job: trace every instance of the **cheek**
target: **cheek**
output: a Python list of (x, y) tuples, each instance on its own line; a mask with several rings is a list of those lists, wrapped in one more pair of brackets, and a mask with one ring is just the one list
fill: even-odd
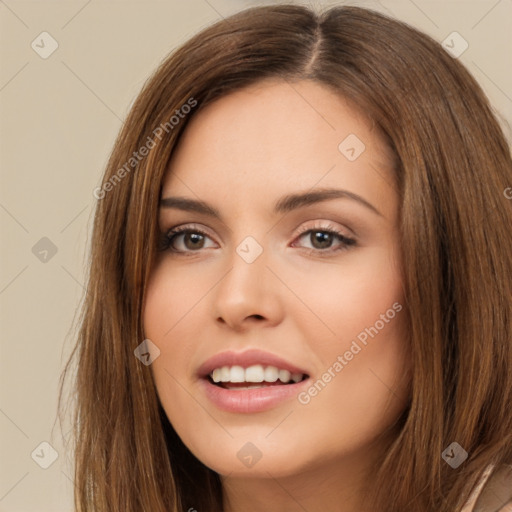
[(376, 249), (347, 254), (346, 258), (335, 264), (316, 265), (313, 272), (300, 269), (300, 279), (295, 275), (294, 284), (294, 292), (308, 308), (307, 314), (295, 315), (295, 319), (303, 322), (301, 326), (308, 334), (308, 339), (315, 340), (317, 350), (325, 349), (330, 354), (332, 348), (336, 351), (345, 350), (359, 334), (364, 340), (366, 329), (371, 329), (377, 323), (376, 329), (390, 331), (390, 324), (394, 324), (399, 315), (397, 309), (403, 309), (403, 292), (398, 266), (389, 256), (389, 249)]
[(152, 371), (157, 389), (164, 407), (168, 397), (174, 396), (177, 387), (191, 371), (190, 364), (196, 349), (189, 340), (201, 339), (199, 322), (190, 320), (197, 319), (197, 312), (194, 308), (205, 293), (203, 287), (199, 288), (198, 284), (201, 280), (188, 277), (178, 271), (169, 272), (164, 264), (155, 269), (148, 284), (143, 314), (144, 330), (145, 337), (150, 339), (160, 349), (160, 354), (151, 365)]
[(299, 409), (297, 416), (303, 429), (312, 432), (322, 432), (322, 441), (315, 439), (316, 449), (336, 446), (338, 453), (356, 451), (377, 437), (397, 419), (408, 403), (410, 392), (410, 360), (406, 334), (406, 312), (403, 306), (399, 289), (393, 290), (387, 287), (376, 289), (372, 287), (370, 296), (364, 294), (365, 289), (361, 289), (361, 297), (366, 299), (361, 304), (340, 298), (332, 316), (326, 318), (336, 330), (337, 336), (324, 336), (315, 348), (322, 362), (322, 369), (302, 395), (298, 397)]
[(144, 334), (160, 348), (160, 355), (152, 365), (155, 374), (167, 371), (189, 378), (194, 370), (193, 361), (197, 362), (197, 353), (200, 349), (199, 344), (207, 342), (205, 327), (211, 322), (211, 309), (209, 305), (210, 295), (219, 281), (219, 273), (207, 265), (199, 265), (185, 262), (181, 264), (164, 258), (153, 270), (146, 289), (146, 296), (143, 311)]
[(211, 276), (204, 276), (183, 271), (178, 268), (170, 269), (164, 260), (154, 268), (146, 290), (146, 298), (143, 315), (145, 333), (147, 337), (165, 342), (172, 337), (180, 322), (190, 322), (189, 314), (193, 314), (193, 308), (205, 294), (212, 282)]
[(327, 420), (336, 427), (333, 431), (342, 431), (350, 438), (363, 440), (375, 435), (396, 418), (407, 403), (409, 392), (409, 353), (406, 328), (407, 320), (400, 275), (398, 267), (383, 250), (368, 253), (362, 258), (353, 257), (344, 268), (328, 266), (313, 275), (305, 274), (297, 293), (311, 308), (319, 320), (313, 323), (297, 315), (301, 322), (300, 329), (314, 345), (310, 348), (318, 357), (320, 364), (320, 374), (299, 401), (304, 408), (305, 421), (312, 423), (309, 428), (322, 428)]
[(377, 433), (396, 418), (407, 403), (409, 396), (410, 372), (410, 357), (403, 327), (405, 311), (403, 309), (388, 323), (376, 323), (361, 329), (359, 335), (341, 342), (337, 348), (325, 352), (325, 357), (328, 361), (322, 374), (307, 391), (301, 403), (307, 403), (306, 407), (310, 408), (309, 417), (325, 418), (328, 413), (332, 422), (342, 429), (346, 428), (350, 430), (352, 435), (363, 438)]
[(150, 364), (158, 396), (169, 420), (180, 433), (180, 437), (186, 437), (189, 445), (191, 442), (185, 434), (192, 430), (192, 419), (201, 416), (201, 410), (196, 410), (197, 402), (191, 399), (189, 387), (189, 378), (193, 371), (191, 363), (198, 348), (190, 340), (205, 338), (198, 317), (198, 303), (205, 294), (204, 281), (185, 272), (166, 269), (164, 264), (155, 269), (148, 284), (143, 314), (144, 328), (144, 335), (159, 347), (160, 355)]

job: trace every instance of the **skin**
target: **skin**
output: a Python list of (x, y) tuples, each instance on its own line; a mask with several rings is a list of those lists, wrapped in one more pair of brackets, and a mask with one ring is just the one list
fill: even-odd
[[(308, 80), (291, 84), (277, 80), (267, 80), (213, 102), (192, 119), (172, 159), (162, 187), (162, 197), (179, 196), (203, 200), (220, 211), (223, 221), (197, 213), (161, 207), (159, 221), (161, 231), (192, 224), (208, 233), (202, 241), (181, 235), (173, 243), (178, 252), (160, 251), (153, 266), (144, 309), (145, 334), (162, 352), (151, 366), (162, 405), (179, 436), (197, 458), (221, 475), (226, 502), (225, 511), (360, 511), (373, 468), (387, 441), (383, 435), (405, 409), (409, 393), (409, 357), (405, 340), (405, 307), (381, 328), (343, 368), (305, 405), (295, 397), (265, 412), (246, 414), (221, 411), (206, 398), (195, 375), (198, 367), (210, 357), (225, 350), (242, 351), (253, 347), (271, 352), (307, 370), (314, 383), (344, 354), (362, 331), (374, 325), (395, 302), (403, 305), (398, 218), (398, 197), (393, 179), (391, 154), (371, 122), (327, 87)], [(347, 198), (330, 199), (283, 214), (273, 214), (273, 204), (283, 195), (320, 188), (341, 188), (361, 196), (382, 214)], [(323, 246), (312, 233), (299, 235), (300, 228), (321, 231), (328, 226), (357, 242), (338, 252), (343, 243), (335, 236)], [(261, 255), (250, 265), (240, 257), (235, 248), (249, 235), (264, 249)], [(352, 162), (337, 147), (350, 134), (356, 134), (366, 149)], [(237, 457), (238, 451), (249, 441), (261, 451), (261, 459), (249, 469)]]

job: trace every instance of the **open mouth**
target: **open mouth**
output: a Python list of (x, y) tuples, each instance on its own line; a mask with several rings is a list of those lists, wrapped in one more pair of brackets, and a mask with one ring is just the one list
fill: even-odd
[(304, 367), (291, 363), (282, 357), (266, 352), (254, 349), (250, 349), (240, 353), (230, 351), (220, 353), (204, 362), (198, 369), (197, 374), (200, 380), (201, 388), (208, 399), (217, 409), (234, 414), (250, 414), (268, 411), (283, 405), (297, 397), (301, 390), (306, 387), (311, 377)]
[(236, 366), (225, 366), (215, 369), (207, 376), (207, 380), (212, 384), (218, 387), (231, 390), (242, 390), (264, 388), (275, 386), (290, 386), (301, 382), (310, 377), (306, 374), (298, 373), (292, 373), (287, 370), (278, 368), (274, 366), (254, 365), (246, 368)]

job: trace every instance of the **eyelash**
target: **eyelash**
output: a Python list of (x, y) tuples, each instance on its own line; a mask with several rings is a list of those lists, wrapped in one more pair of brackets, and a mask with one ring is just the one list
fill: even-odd
[[(356, 245), (356, 240), (345, 236), (331, 225), (319, 226), (311, 228), (303, 228), (298, 234), (296, 238), (300, 238), (309, 233), (321, 232), (333, 235), (341, 241), (341, 246), (336, 249), (314, 249), (304, 248), (307, 254), (319, 256), (325, 256), (347, 250), (352, 246)], [(172, 229), (162, 234), (159, 246), (159, 251), (168, 251), (179, 254), (192, 255), (200, 251), (200, 248), (196, 251), (191, 250), (185, 251), (176, 250), (172, 246), (177, 236), (184, 234), (200, 234), (206, 237), (211, 238), (203, 229), (187, 225)]]

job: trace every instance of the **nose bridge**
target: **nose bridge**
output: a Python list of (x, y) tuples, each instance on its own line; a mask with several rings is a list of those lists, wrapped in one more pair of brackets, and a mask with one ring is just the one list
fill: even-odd
[(269, 250), (252, 235), (247, 235), (235, 246), (229, 258), (229, 265), (231, 269), (226, 277), (230, 283), (229, 288), (234, 291), (234, 286), (247, 297), (260, 294), (266, 279), (265, 274), (269, 272), (266, 266), (268, 263), (268, 255)]
[(232, 252), (227, 259), (229, 270), (219, 284), (215, 300), (215, 313), (217, 318), (221, 318), (227, 323), (233, 326), (243, 322), (245, 318), (254, 316), (266, 318), (268, 320), (274, 318), (279, 310), (275, 292), (271, 284), (272, 274), (267, 267), (269, 263), (269, 250), (252, 235), (247, 235), (234, 247)]
[[(260, 257), (269, 250), (265, 251), (263, 245), (263, 241), (261, 244), (253, 235), (248, 235), (237, 245), (235, 251), (240, 258), (248, 265), (252, 265), (255, 261), (265, 259)], [(262, 239), (262, 236), (258, 237)]]

